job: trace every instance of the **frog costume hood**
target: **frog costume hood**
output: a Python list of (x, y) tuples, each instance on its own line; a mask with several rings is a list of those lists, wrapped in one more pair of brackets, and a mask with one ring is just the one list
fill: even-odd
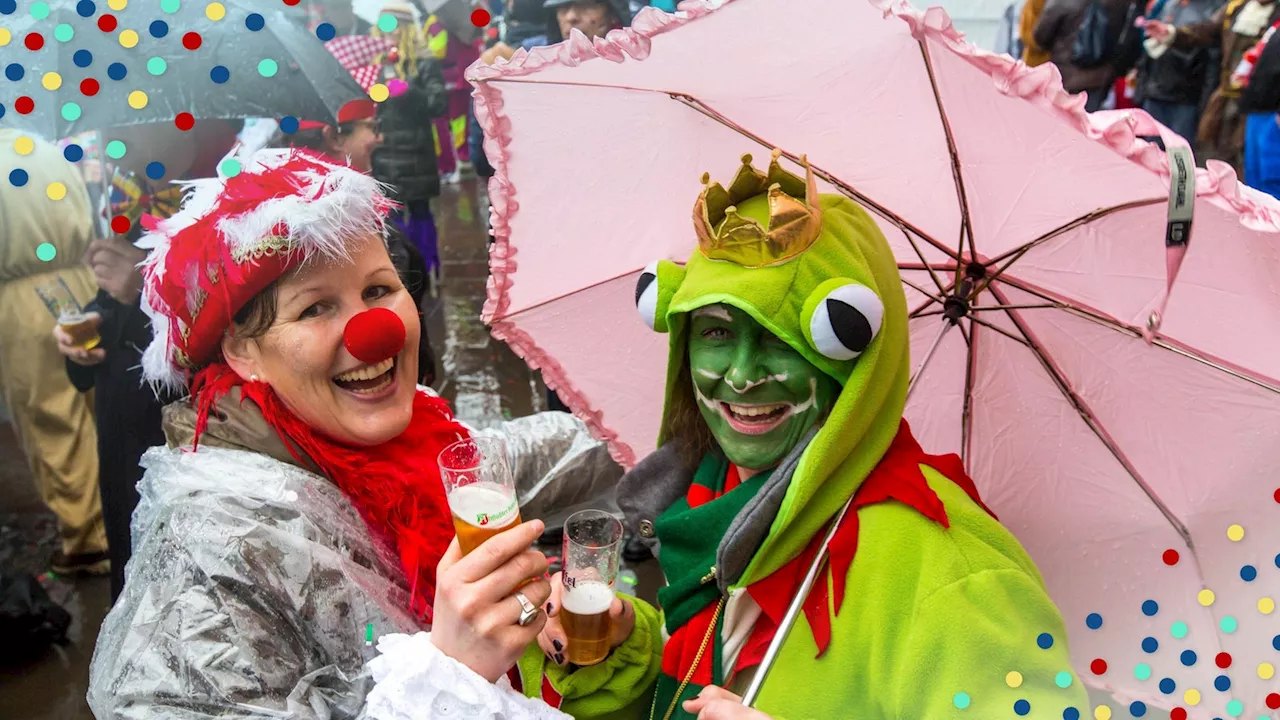
[(709, 183), (693, 209), (699, 247), (684, 267), (664, 260), (647, 267), (637, 286), (637, 307), (649, 327), (671, 334), (666, 399), (659, 445), (671, 440), (673, 420), (687, 414), (695, 400), (689, 389), (687, 354), (689, 315), (698, 308), (719, 303), (739, 308), (844, 388), (825, 422), (802, 451), (770, 530), (741, 580), (744, 584), (772, 573), (799, 553), (832, 518), (887, 451), (899, 430), (909, 380), (907, 306), (893, 252), (871, 216), (844, 195), (818, 195), (812, 168), (803, 180), (779, 166), (780, 152), (775, 150), (767, 174), (753, 168), (748, 154), (728, 189)]

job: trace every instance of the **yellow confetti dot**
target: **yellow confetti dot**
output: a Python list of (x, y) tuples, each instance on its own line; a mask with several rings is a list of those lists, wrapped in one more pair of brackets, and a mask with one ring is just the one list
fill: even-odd
[(1275, 609), (1275, 601), (1269, 597), (1263, 597), (1258, 601), (1257, 606), (1259, 612), (1265, 615), (1271, 614)]
[(1197, 594), (1197, 599), (1200, 605), (1207, 607), (1212, 606), (1216, 598), (1213, 591), (1207, 588), (1202, 590)]
[(1260, 678), (1264, 680), (1271, 680), (1275, 673), (1275, 668), (1271, 663), (1263, 662), (1258, 667), (1257, 673)]
[(128, 99), (128, 103), (132, 109), (140, 110), (146, 107), (148, 103), (148, 97), (144, 91), (136, 90), (129, 94)]
[(5, 28), (0, 27), (0, 47), (8, 45), (11, 40), (11, 35), (10, 31)]
[(226, 13), (225, 7), (220, 2), (212, 2), (207, 5), (205, 11), (206, 16), (209, 20), (218, 21), (224, 18)]
[(1230, 540), (1234, 542), (1238, 542), (1242, 540), (1244, 536), (1244, 529), (1241, 525), (1233, 524), (1227, 530), (1227, 535)]
[(14, 143), (14, 149), (17, 154), (25, 156), (34, 151), (34, 143), (31, 137), (21, 136)]
[(1201, 699), (1201, 695), (1197, 689), (1188, 689), (1184, 694), (1184, 700), (1187, 705), (1192, 706), (1198, 705)]
[(1006, 676), (1006, 684), (1011, 688), (1019, 688), (1023, 682), (1023, 676), (1018, 671), (1011, 671)]
[(43, 87), (47, 90), (53, 91), (59, 89), (62, 84), (62, 78), (57, 72), (48, 72), (43, 75), (42, 80)]
[(379, 103), (385, 101), (389, 96), (389, 90), (385, 84), (381, 83), (377, 83), (370, 87), (368, 93), (371, 99)]
[(63, 199), (66, 195), (67, 190), (65, 185), (60, 182), (54, 182), (47, 186), (46, 193), (51, 200), (57, 201)]
[(108, 0), (108, 6), (114, 11), (121, 11), (127, 6), (128, 0)]
[(118, 39), (121, 46), (128, 48), (134, 48), (138, 43), (139, 37), (136, 31), (128, 29), (121, 32)]
[(1112, 712), (1109, 706), (1101, 705), (1094, 709), (1094, 716), (1095, 720), (1111, 720), (1112, 716)]

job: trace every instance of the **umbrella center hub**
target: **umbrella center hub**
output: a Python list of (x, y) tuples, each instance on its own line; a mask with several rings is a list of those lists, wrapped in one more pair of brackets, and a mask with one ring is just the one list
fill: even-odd
[(972, 262), (964, 267), (963, 277), (952, 293), (943, 300), (944, 316), (956, 324), (960, 319), (969, 315), (971, 310), (971, 303), (975, 295), (975, 289), (987, 275), (987, 267), (980, 263)]

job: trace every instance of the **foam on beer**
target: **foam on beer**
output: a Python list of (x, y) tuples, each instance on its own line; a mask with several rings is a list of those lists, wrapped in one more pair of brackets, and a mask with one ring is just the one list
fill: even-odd
[(566, 610), (580, 616), (587, 616), (607, 612), (611, 605), (614, 598), (614, 591), (606, 584), (599, 582), (581, 582), (572, 587), (565, 586), (562, 601), (562, 607)]
[(478, 527), (489, 528), (502, 527), (512, 522), (518, 515), (518, 505), (514, 496), (509, 490), (491, 483), (480, 482), (456, 488), (449, 494), (448, 501), (453, 514), (468, 524)]

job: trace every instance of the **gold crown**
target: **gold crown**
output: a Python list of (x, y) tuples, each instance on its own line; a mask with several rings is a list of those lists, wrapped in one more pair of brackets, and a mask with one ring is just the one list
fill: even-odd
[[(694, 220), (700, 251), (709, 259), (726, 260), (745, 267), (762, 267), (786, 262), (807, 250), (817, 239), (821, 231), (822, 217), (813, 171), (804, 155), (800, 160), (806, 171), (805, 180), (784, 169), (777, 163), (782, 151), (774, 149), (767, 175), (751, 166), (752, 155), (742, 156), (742, 165), (727, 190), (718, 183), (710, 184), (710, 176), (704, 172), (702, 182), (705, 187), (694, 207)], [(769, 217), (767, 229), (754, 219), (740, 216), (735, 205), (765, 192), (768, 197)]]

